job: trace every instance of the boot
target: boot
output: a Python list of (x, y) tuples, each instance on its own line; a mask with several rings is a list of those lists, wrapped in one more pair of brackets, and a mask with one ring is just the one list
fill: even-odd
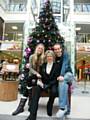
[(49, 100), (47, 104), (47, 114), (48, 116), (52, 116), (52, 112), (54, 100), (56, 98), (53, 97), (51, 98), (49, 98)]
[(12, 114), (12, 115), (16, 115), (24, 111), (24, 107), (27, 100), (28, 99), (21, 98), (20, 102), (17, 108)]
[(47, 114), (48, 116), (52, 116), (52, 112), (53, 104), (52, 105), (49, 101), (47, 104)]

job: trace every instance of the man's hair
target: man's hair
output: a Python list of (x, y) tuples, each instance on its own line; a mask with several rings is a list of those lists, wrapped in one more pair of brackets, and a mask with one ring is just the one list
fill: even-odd
[(56, 45), (59, 45), (62, 49), (63, 51), (65, 47), (64, 44), (56, 43), (55, 43), (53, 47)]

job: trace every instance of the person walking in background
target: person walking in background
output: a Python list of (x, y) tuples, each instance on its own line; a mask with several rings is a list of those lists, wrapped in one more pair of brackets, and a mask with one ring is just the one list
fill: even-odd
[(58, 64), (59, 68), (59, 76), (57, 77), (58, 85), (59, 100), (59, 109), (57, 113), (56, 114), (57, 117), (61, 117), (65, 115), (66, 114), (70, 114), (70, 106), (68, 96), (68, 88), (69, 84), (72, 84), (73, 79), (74, 81), (74, 76), (73, 76), (70, 64), (70, 61), (68, 53), (67, 53), (62, 45), (58, 43), (56, 43), (53, 48), (54, 48), (54, 52), (56, 56), (56, 63)]
[[(38, 81), (36, 81), (39, 76), (40, 78), (39, 70), (40, 66), (44, 63), (44, 45), (40, 43), (40, 44), (37, 45), (34, 53), (30, 56), (29, 61), (29, 62), (30, 63), (26, 64), (26, 68), (28, 66), (30, 70), (28, 71), (27, 69), (24, 80), (26, 82), (23, 84), (26, 84), (25, 88), (23, 89), (22, 96), (20, 100), (19, 104), (17, 108), (12, 114), (12, 115), (16, 115), (24, 111), (24, 107), (26, 102), (29, 96), (30, 103), (32, 96), (32, 91), (31, 86), (36, 85), (36, 82)], [(28, 77), (28, 73), (29, 71), (29, 75)]]
[(26, 120), (36, 120), (38, 107), (39, 98), (40, 98), (42, 91), (46, 91), (46, 93), (49, 89), (49, 100), (47, 104), (47, 113), (50, 117), (52, 114), (52, 109), (51, 111), (53, 104), (54, 100), (58, 93), (57, 94), (58, 88), (58, 83), (57, 78), (58, 74), (57, 76), (58, 71), (57, 67), (58, 67), (56, 63), (55, 62), (55, 56), (53, 51), (51, 50), (47, 50), (45, 56), (46, 60), (45, 58), (46, 62), (42, 65), (41, 66), (40, 71), (41, 79), (37, 81), (37, 86), (35, 86), (34, 93), (32, 97), (32, 98), (29, 110), (30, 112), (30, 114)]

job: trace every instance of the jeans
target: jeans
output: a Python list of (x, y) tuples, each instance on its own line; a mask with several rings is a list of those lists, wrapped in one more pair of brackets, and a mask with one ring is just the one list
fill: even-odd
[(58, 85), (58, 89), (59, 99), (59, 108), (61, 108), (65, 109), (67, 106), (67, 111), (70, 112), (70, 106), (68, 96), (68, 87), (69, 87), (68, 83), (72, 82), (74, 78), (73, 74), (69, 72), (67, 72), (64, 76), (64, 81), (60, 81)]

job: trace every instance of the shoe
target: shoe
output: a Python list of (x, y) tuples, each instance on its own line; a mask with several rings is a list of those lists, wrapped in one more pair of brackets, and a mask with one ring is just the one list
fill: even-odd
[(50, 103), (49, 105), (49, 101), (47, 104), (47, 114), (48, 116), (52, 116), (52, 112), (53, 104)]
[(18, 109), (12, 113), (13, 116), (18, 115), (20, 113), (24, 112), (24, 109)]
[(36, 120), (36, 115), (32, 114), (30, 114), (27, 118), (26, 120)]
[(47, 114), (48, 116), (52, 116), (53, 104), (55, 99), (56, 98), (52, 96), (52, 97), (49, 98), (47, 105)]
[(17, 108), (12, 114), (13, 116), (18, 115), (18, 114), (23, 112), (24, 111), (24, 107), (27, 100), (28, 99), (21, 98), (20, 102)]
[(65, 115), (70, 115), (70, 111), (66, 111)]
[(60, 110), (56, 113), (56, 117), (58, 118), (62, 118), (65, 114), (67, 112), (66, 108), (65, 110), (58, 109)]

